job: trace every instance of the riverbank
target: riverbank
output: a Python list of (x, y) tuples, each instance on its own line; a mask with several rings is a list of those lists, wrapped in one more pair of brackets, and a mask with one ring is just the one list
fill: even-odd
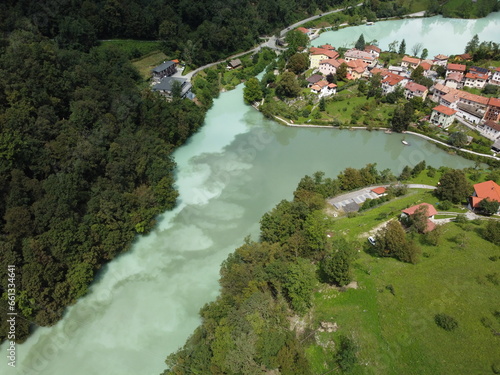
[[(298, 124), (291, 123), (282, 118), (278, 116), (274, 116), (275, 120), (280, 123), (287, 126), (291, 127), (308, 128), (324, 128), (340, 130), (354, 130), (383, 131), (388, 134), (392, 133), (391, 129), (381, 127), (373, 128), (359, 126), (345, 127), (337, 127), (329, 125), (320, 125)], [(456, 147), (434, 139), (430, 137), (415, 132), (409, 131), (400, 134), (410, 134), (441, 145), (453, 150), (460, 151), (479, 156), (484, 157), (490, 158), (495, 160), (500, 161), (499, 157), (491, 155), (479, 153), (465, 149)]]

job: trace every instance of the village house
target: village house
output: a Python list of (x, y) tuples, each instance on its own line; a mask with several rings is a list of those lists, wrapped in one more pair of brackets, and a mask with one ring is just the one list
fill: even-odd
[(484, 74), (470, 71), (465, 75), (464, 86), (473, 88), (477, 88), (481, 89), (485, 86), (488, 79), (489, 78), (487, 74)]
[(464, 76), (463, 73), (453, 72), (448, 75), (445, 80), (445, 85), (452, 88), (457, 89), (461, 89), (463, 86), (463, 80)]
[(312, 32), (311, 30), (304, 27), (298, 27), (296, 30), (301, 32), (308, 36), (309, 36), (313, 33)]
[(438, 103), (446, 107), (451, 108), (456, 110), (459, 102), (459, 98), (457, 94), (456, 93), (458, 90), (451, 92), (444, 95), (440, 98)]
[(457, 116), (458, 116), (469, 122), (473, 124), (477, 124), (480, 123), (483, 117), (484, 113), (485, 112), (481, 110), (474, 106), (469, 105), (459, 102), (456, 105), (457, 112)]
[(440, 83), (436, 83), (435, 85), (431, 87), (432, 95), (431, 100), (435, 102), (439, 103), (441, 97), (445, 95), (451, 91), (453, 89)]
[(417, 205), (410, 207), (402, 211), (401, 217), (402, 221), (407, 220), (411, 216), (415, 214), (418, 210), (425, 209), (427, 220), (426, 227), (423, 233), (434, 230), (436, 226), (432, 219), (434, 219), (434, 215), (438, 214), (437, 210), (435, 209), (433, 205), (426, 203), (422, 203)]
[[(473, 185), (474, 191), (470, 198), (469, 209), (475, 209), (479, 208), (479, 204), (483, 199), (487, 199), (493, 201), (500, 202), (500, 186), (495, 182), (491, 180)], [(500, 210), (496, 213), (500, 213)]]
[(459, 102), (461, 103), (470, 105), (475, 107), (480, 110), (484, 113), (486, 110), (489, 98), (474, 94), (459, 90), (457, 90), (456, 94), (459, 98)]
[(500, 99), (496, 98), (489, 98), (487, 104), (487, 109), (485, 114), (484, 115), (484, 119), (485, 121), (489, 120), (495, 122), (499, 122), (500, 120)]
[(309, 68), (314, 69), (319, 68), (321, 61), (331, 59), (336, 59), (339, 57), (339, 53), (336, 51), (322, 48), (312, 47), (310, 49), (310, 64)]
[(180, 96), (185, 99), (186, 97), (193, 100), (194, 96), (191, 91), (192, 86), (189, 80), (184, 78), (172, 77), (164, 77), (160, 82), (152, 87), (152, 90), (160, 93), (166, 97), (171, 99), (173, 88), (177, 81), (180, 88)]
[(495, 85), (500, 86), (500, 67), (497, 67), (491, 76), (489, 80), (489, 83)]
[(377, 58), (380, 56), (381, 50), (379, 47), (372, 45), (367, 45), (366, 47), (365, 45), (364, 51), (369, 53), (373, 55)]
[(373, 75), (379, 74), (382, 78), (382, 79), (386, 77), (389, 73), (389, 70), (385, 68), (381, 68), (377, 67), (370, 70), (370, 76), (375, 76)]
[(468, 53), (464, 53), (464, 54), (457, 55), (455, 56), (455, 60), (460, 61), (470, 61), (472, 60), (472, 56)]
[(312, 75), (305, 80), (308, 82), (308, 86), (310, 89), (310, 87), (323, 79), (323, 76), (319, 74), (314, 74)]
[(390, 66), (389, 65), (388, 70), (390, 73), (402, 76), (407, 77), (409, 76), (405, 68), (400, 66)]
[(447, 69), (446, 73), (446, 77), (450, 74), (455, 72), (465, 74), (466, 69), (466, 65), (460, 64), (449, 63), (446, 67)]
[(423, 101), (426, 98), (428, 91), (427, 87), (421, 85), (414, 82), (408, 82), (405, 87), (405, 91), (404, 93), (407, 100), (408, 100), (414, 97), (420, 97)]
[(373, 54), (355, 49), (352, 49), (345, 52), (344, 57), (347, 62), (354, 60), (361, 60), (368, 65), (368, 66), (373, 67), (377, 64), (377, 57)]
[(378, 196), (376, 197), (381, 197), (387, 195), (385, 187), (376, 187), (378, 188), (371, 189), (371, 192), (375, 193)]
[(364, 76), (368, 76), (369, 74), (368, 70), (367, 69), (368, 65), (362, 60), (358, 59), (360, 60), (355, 60), (347, 61), (346, 64), (347, 64), (348, 76), (347, 78), (351, 80), (358, 79), (359, 79)]
[(486, 120), (479, 128), (480, 131), (482, 135), (493, 141), (500, 139), (500, 123), (489, 120)]
[(438, 126), (445, 128), (449, 127), (453, 122), (455, 118), (455, 114), (457, 111), (448, 107), (440, 105), (433, 108), (432, 113), (430, 118), (430, 122)]
[(424, 71), (423, 73), (424, 77), (430, 77), (430, 73), (432, 70), (431, 71), (432, 64), (427, 60), (425, 60), (421, 62), (419, 66), (421, 66)]
[(333, 74), (335, 75), (337, 71), (341, 64), (345, 62), (345, 60), (341, 59), (335, 60), (337, 59), (328, 59), (326, 60), (322, 60), (319, 65), (318, 71), (322, 74), (324, 75)]
[(239, 59), (232, 59), (228, 64), (228, 69), (235, 69), (241, 66), (241, 60)]
[(440, 55), (435, 56), (433, 61), (434, 65), (445, 67), (447, 67), (446, 66), (448, 62), (448, 56), (442, 54), (438, 54)]
[(324, 80), (322, 80), (311, 86), (311, 91), (317, 94), (319, 94), (320, 97), (332, 95), (336, 94), (336, 91), (337, 85), (333, 83), (329, 83), (328, 81)]
[(403, 87), (408, 83), (408, 79), (402, 76), (397, 75), (392, 73), (389, 73), (382, 81), (382, 90), (384, 95), (386, 95), (390, 93), (395, 91), (396, 87), (400, 86)]
[(402, 62), (401, 61), (401, 66), (407, 69), (409, 68), (414, 69), (420, 64), (420, 59), (416, 58), (413, 58), (408, 56), (404, 56)]
[(176, 73), (177, 71), (175, 62), (171, 61), (167, 61), (165, 62), (164, 62), (160, 65), (152, 69), (153, 77), (153, 79), (158, 80), (156, 81), (160, 80), (165, 77), (168, 77)]

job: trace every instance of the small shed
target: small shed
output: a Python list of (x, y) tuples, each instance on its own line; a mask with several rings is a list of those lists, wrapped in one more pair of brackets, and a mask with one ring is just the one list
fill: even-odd
[(230, 69), (234, 69), (240, 67), (241, 65), (241, 60), (239, 59), (234, 59), (229, 62), (228, 66)]

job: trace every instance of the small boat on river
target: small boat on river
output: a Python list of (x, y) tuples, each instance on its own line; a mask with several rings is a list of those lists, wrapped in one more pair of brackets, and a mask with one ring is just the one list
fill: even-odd
[(402, 143), (405, 145), (410, 145), (406, 140), (402, 140)]

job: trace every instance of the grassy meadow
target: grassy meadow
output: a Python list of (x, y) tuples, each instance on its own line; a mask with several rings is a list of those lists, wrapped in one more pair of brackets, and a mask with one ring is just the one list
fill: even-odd
[[(350, 218), (337, 219), (332, 230), (335, 236), (346, 236), (351, 240), (359, 239), (359, 252), (353, 268), (354, 279), (357, 283), (357, 288), (341, 289), (324, 284), (315, 295), (311, 314), (305, 318), (312, 332), (323, 322), (337, 323), (337, 332), (321, 332), (311, 333), (305, 341), (306, 352), (316, 374), (338, 373), (332, 349), (337, 345), (341, 336), (351, 337), (357, 344), (357, 363), (349, 373), (354, 374), (408, 375), (441, 374), (492, 374), (492, 365), (500, 363), (500, 247), (481, 238), (480, 233), (485, 224), (482, 219), (464, 224), (451, 223), (445, 224), (437, 246), (427, 245), (420, 234), (414, 238), (423, 252), (416, 265), (401, 262), (391, 258), (381, 258), (370, 253), (371, 246), (364, 238), (369, 231), (386, 221), (397, 216), (401, 209), (423, 202), (434, 204), (439, 203), (429, 190), (410, 189), (408, 194)], [(434, 316), (443, 312), (456, 319), (459, 327), (452, 331), (446, 331), (435, 323)], [(425, 171), (411, 181), (435, 185), (439, 178), (439, 172), (433, 178), (427, 177)], [(457, 206), (448, 211), (464, 211)]]

